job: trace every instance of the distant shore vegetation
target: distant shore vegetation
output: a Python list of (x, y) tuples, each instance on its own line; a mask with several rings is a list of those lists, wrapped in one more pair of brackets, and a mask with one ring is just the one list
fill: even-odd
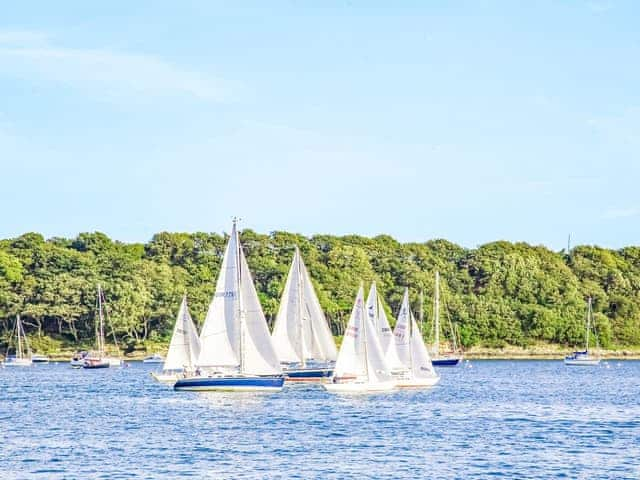
[[(334, 334), (340, 336), (347, 322), (358, 283), (376, 281), (391, 319), (397, 314), (405, 285), (410, 288), (412, 307), (417, 314), (420, 310), (420, 291), (424, 292), (424, 333), (429, 337), (435, 270), (441, 272), (442, 314), (446, 330), (450, 318), (464, 347), (500, 348), (509, 345), (525, 347), (540, 342), (576, 346), (584, 341), (585, 299), (592, 296), (598, 345), (609, 348), (640, 345), (640, 246), (613, 250), (592, 246), (577, 246), (570, 251), (555, 252), (541, 246), (497, 241), (469, 250), (442, 239), (418, 243), (401, 243), (386, 235), (374, 237), (317, 235), (310, 237), (279, 231), (264, 235), (244, 229), (241, 238), (267, 320), (273, 323), (295, 245), (299, 246)], [(21, 315), (27, 334), (37, 349), (45, 350), (91, 344), (95, 335), (96, 289), (100, 283), (108, 303), (109, 324), (124, 351), (133, 351), (141, 344), (168, 341), (182, 294), (186, 292), (193, 317), (201, 326), (213, 293), (227, 237), (208, 233), (157, 233), (147, 244), (115, 242), (102, 233), (81, 233), (75, 239), (53, 238), (46, 240), (39, 233), (28, 233), (16, 238), (0, 240), (0, 353), (5, 353), (17, 313)]]

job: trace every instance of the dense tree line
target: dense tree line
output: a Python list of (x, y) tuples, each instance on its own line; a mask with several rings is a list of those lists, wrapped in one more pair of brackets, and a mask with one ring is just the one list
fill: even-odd
[[(444, 240), (402, 244), (387, 235), (374, 237), (317, 235), (310, 238), (285, 232), (274, 232), (266, 236), (246, 229), (241, 237), (266, 316), (273, 321), (295, 244), (299, 246), (335, 335), (341, 334), (359, 282), (377, 281), (392, 316), (397, 312), (405, 284), (410, 287), (414, 310), (419, 310), (419, 291), (424, 291), (426, 324), (431, 320), (435, 270), (440, 271), (442, 279), (443, 314), (457, 324), (463, 345), (526, 345), (536, 341), (570, 344), (581, 343), (584, 333), (585, 300), (588, 295), (594, 298), (595, 321), (601, 346), (640, 345), (640, 247), (629, 247), (616, 251), (581, 245), (568, 254), (522, 243), (495, 242), (468, 250)], [(147, 244), (127, 244), (111, 240), (103, 233), (82, 233), (74, 239), (54, 238), (47, 240), (35, 232), (0, 241), (0, 342), (7, 344), (16, 314), (21, 314), (28, 334), (34, 338), (52, 338), (65, 344), (89, 343), (94, 337), (96, 287), (100, 283), (107, 297), (109, 317), (118, 339), (130, 348), (146, 340), (168, 339), (182, 293), (187, 292), (193, 317), (201, 325), (211, 298), (226, 239), (223, 235), (203, 233), (162, 233), (156, 234)]]

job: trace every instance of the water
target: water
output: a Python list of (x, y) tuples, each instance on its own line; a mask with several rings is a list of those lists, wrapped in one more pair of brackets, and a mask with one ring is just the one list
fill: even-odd
[(155, 367), (135, 363), (129, 368), (86, 371), (70, 369), (66, 364), (0, 370), (0, 479), (111, 478), (297, 478), (301, 479), (390, 478), (617, 478), (640, 479), (640, 361), (609, 362), (609, 366), (594, 368), (566, 367), (559, 361), (474, 361), (471, 368), (443, 369), (441, 384), (432, 390), (349, 397), (333, 397), (318, 386), (294, 385), (277, 394), (176, 393), (152, 380), (148, 373)]

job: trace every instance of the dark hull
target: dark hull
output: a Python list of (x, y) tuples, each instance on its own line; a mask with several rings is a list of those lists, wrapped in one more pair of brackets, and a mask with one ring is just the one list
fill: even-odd
[(244, 376), (224, 377), (194, 377), (179, 379), (174, 385), (174, 390), (179, 391), (277, 391), (282, 388), (284, 381), (284, 376)]
[(93, 364), (86, 363), (81, 367), (84, 369), (100, 369), (109, 368), (110, 366), (108, 362), (103, 362), (105, 363), (91, 363)]
[(298, 369), (284, 370), (285, 380), (293, 382), (316, 382), (325, 380), (332, 376), (333, 372), (333, 368), (300, 368)]
[(444, 359), (432, 359), (432, 362), (433, 366), (445, 367), (446, 366), (456, 366), (461, 362), (461, 358), (446, 358)]

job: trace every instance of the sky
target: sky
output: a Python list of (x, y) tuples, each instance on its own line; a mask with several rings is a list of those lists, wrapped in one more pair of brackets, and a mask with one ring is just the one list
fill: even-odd
[(263, 232), (283, 230), (307, 234), (388, 234), (404, 242), (444, 238), (469, 248), (495, 240), (524, 241), (562, 250), (570, 233), (574, 243), (616, 248), (640, 244), (640, 3), (633, 1), (432, 1), (428, 2), (322, 1), (226, 2), (204, 1), (25, 1), (4, 4), (0, 18), (0, 239), (36, 230), (46, 236), (74, 237), (79, 232), (100, 231), (125, 242), (145, 242), (158, 231), (228, 232), (233, 215), (242, 218), (241, 227)]

